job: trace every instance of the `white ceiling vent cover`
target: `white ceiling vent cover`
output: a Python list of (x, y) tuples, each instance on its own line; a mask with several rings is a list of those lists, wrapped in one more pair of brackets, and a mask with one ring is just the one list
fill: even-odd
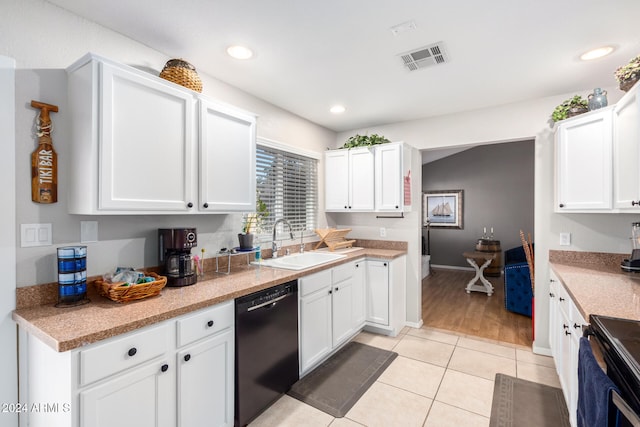
[(437, 43), (408, 52), (399, 55), (401, 58), (405, 67), (411, 71), (413, 71), (435, 65), (442, 64), (448, 62), (448, 56), (445, 51), (443, 42), (439, 42)]

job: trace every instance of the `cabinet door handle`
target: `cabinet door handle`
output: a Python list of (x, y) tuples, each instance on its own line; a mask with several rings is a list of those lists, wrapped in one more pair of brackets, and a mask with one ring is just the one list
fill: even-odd
[(560, 203), (559, 206), (560, 208), (564, 208), (566, 206), (562, 203)]
[(128, 356), (132, 357), (137, 353), (137, 349), (134, 347), (132, 348), (130, 348), (127, 353), (128, 355)]
[(190, 201), (187, 205), (188, 208), (192, 208), (193, 207), (193, 203), (191, 202)]
[(570, 331), (565, 331), (565, 335), (567, 336), (572, 334), (571, 333)]
[(203, 206), (204, 208), (208, 208), (209, 207), (208, 203), (204, 203)]
[(563, 302), (561, 301), (565, 301), (565, 299), (561, 297), (560, 296), (559, 301)]
[(575, 328), (573, 329), (577, 329), (581, 328), (581, 325), (580, 325), (576, 323), (574, 323), (573, 327)]
[(549, 293), (550, 298), (554, 298), (556, 296), (552, 293)]
[(551, 283), (555, 283), (555, 279), (551, 278), (550, 281)]
[(169, 368), (168, 364), (163, 364), (161, 367), (161, 371), (164, 372), (166, 372)]
[(214, 321), (213, 320), (209, 320), (207, 323), (208, 328), (209, 327), (212, 327), (214, 325)]
[(567, 329), (570, 327), (566, 324), (563, 324), (563, 329)]
[(190, 354), (186, 354), (184, 357), (184, 361), (187, 362), (191, 359), (191, 355)]
[(636, 205), (640, 206), (640, 200), (638, 201), (632, 201), (631, 204), (632, 206), (636, 206)]

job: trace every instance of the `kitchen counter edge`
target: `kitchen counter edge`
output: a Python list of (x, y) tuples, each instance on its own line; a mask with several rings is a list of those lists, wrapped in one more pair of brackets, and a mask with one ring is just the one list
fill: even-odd
[(159, 296), (128, 303), (117, 303), (97, 294), (91, 285), (87, 293), (91, 303), (80, 306), (67, 308), (57, 308), (50, 304), (14, 310), (12, 316), (13, 320), (28, 333), (32, 334), (58, 352), (68, 351), (118, 335), (126, 333), (230, 300), (329, 268), (362, 258), (385, 259), (393, 259), (407, 254), (406, 250), (365, 248), (347, 253), (345, 258), (308, 269), (298, 271), (273, 268), (254, 265), (239, 267), (229, 275), (209, 273), (195, 285), (184, 287), (165, 287)]

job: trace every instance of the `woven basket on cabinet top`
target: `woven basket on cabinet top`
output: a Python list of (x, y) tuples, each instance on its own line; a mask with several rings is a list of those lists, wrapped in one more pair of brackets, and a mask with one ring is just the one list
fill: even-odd
[(165, 65), (160, 74), (160, 77), (198, 92), (202, 92), (202, 82), (196, 71), (195, 67), (188, 62), (182, 59), (170, 59)]

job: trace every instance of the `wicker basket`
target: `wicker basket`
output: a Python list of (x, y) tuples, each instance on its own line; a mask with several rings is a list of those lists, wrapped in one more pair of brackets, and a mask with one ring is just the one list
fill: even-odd
[(202, 82), (196, 71), (195, 67), (188, 62), (182, 59), (170, 59), (165, 65), (160, 74), (160, 77), (198, 92), (202, 92)]
[(619, 84), (620, 89), (626, 92), (630, 90), (640, 78), (640, 75), (633, 74), (632, 78), (620, 82), (620, 86)]
[(167, 278), (153, 273), (148, 273), (147, 275), (156, 279), (156, 281), (126, 286), (122, 286), (125, 282), (111, 283), (98, 279), (93, 283), (100, 294), (116, 302), (127, 302), (141, 299), (153, 296), (158, 295), (167, 282)]

